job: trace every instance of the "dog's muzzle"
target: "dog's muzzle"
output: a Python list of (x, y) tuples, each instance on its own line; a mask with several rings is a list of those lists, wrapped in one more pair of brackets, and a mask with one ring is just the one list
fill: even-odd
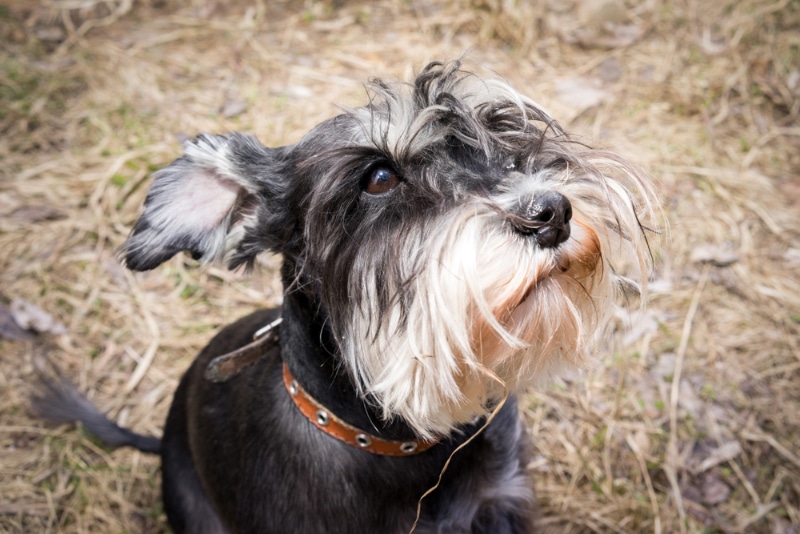
[(514, 231), (524, 235), (531, 236), (541, 248), (555, 248), (567, 240), (570, 235), (570, 221), (572, 217), (572, 208), (568, 199), (563, 195), (554, 191), (547, 191), (533, 193), (528, 200), (521, 201), (511, 221)]

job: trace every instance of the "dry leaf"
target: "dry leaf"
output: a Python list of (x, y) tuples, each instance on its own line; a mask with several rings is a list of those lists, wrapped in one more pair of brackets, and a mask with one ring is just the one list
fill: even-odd
[(692, 251), (690, 259), (693, 263), (709, 263), (718, 267), (725, 267), (737, 262), (740, 258), (739, 254), (729, 249), (711, 244), (702, 244), (695, 247)]
[(23, 328), (20, 327), (15, 320), (11, 311), (7, 306), (0, 304), (0, 336), (9, 340), (22, 341), (31, 340), (34, 336), (29, 332)]
[(26, 205), (15, 209), (11, 215), (11, 218), (22, 222), (31, 223), (35, 223), (43, 221), (48, 221), (66, 218), (66, 214), (55, 208), (44, 205)]
[(710, 505), (716, 505), (726, 501), (728, 498), (731, 492), (730, 488), (714, 473), (710, 473), (704, 477), (701, 489), (703, 502)]
[(742, 448), (739, 442), (735, 441), (731, 441), (723, 444), (708, 455), (696, 470), (696, 472), (702, 472), (722, 463), (733, 459), (742, 453)]
[(17, 325), (26, 330), (32, 330), (42, 333), (63, 334), (67, 332), (63, 324), (56, 321), (51, 315), (35, 305), (23, 299), (17, 298), (12, 301), (10, 311)]
[(222, 106), (220, 110), (221, 115), (226, 118), (231, 118), (240, 115), (245, 112), (248, 108), (248, 104), (244, 100), (238, 99), (230, 99), (225, 102)]
[(623, 70), (619, 60), (617, 57), (612, 56), (601, 62), (597, 69), (599, 77), (603, 82), (610, 83), (615, 82), (622, 78), (623, 74)]
[(612, 99), (612, 94), (596, 87), (593, 81), (585, 78), (567, 78), (559, 81), (556, 87), (556, 92), (559, 99), (573, 106), (578, 109), (586, 109), (597, 106), (603, 102)]
[(678, 405), (681, 408), (691, 415), (695, 420), (699, 420), (705, 405), (705, 404), (698, 396), (689, 380), (683, 378), (679, 384)]
[(623, 313), (628, 316), (622, 318), (622, 323), (625, 329), (625, 334), (621, 342), (622, 346), (629, 346), (645, 337), (647, 335), (657, 331), (659, 323), (656, 314), (653, 310), (647, 310), (641, 311), (637, 310), (632, 313), (621, 312), (619, 315)]

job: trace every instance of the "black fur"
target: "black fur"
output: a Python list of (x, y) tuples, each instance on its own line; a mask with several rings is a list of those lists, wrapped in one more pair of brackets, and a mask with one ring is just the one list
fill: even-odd
[[(179, 383), (161, 441), (120, 428), (102, 415), (68, 384), (45, 377), (46, 390), (39, 395), (34, 406), (39, 415), (62, 422), (80, 420), (87, 430), (111, 446), (129, 446), (162, 455), (164, 506), (171, 526), (176, 533), (378, 533), (404, 533), (410, 530), (419, 497), (435, 484), (445, 462), (457, 446), (477, 431), (483, 420), (463, 428), (422, 454), (399, 458), (376, 456), (342, 443), (320, 432), (299, 413), (286, 391), (281, 378), (281, 363), (285, 360), (306, 390), (346, 421), (387, 439), (409, 439), (415, 436), (401, 421), (382, 422), (374, 409), (360, 401), (347, 377), (338, 371), (334, 356), (313, 341), (321, 326), (302, 295), (294, 295), (284, 303), (279, 347), (227, 382), (211, 383), (203, 375), (210, 360), (250, 342), (255, 331), (282, 314), (278, 309), (261, 310), (222, 329), (203, 350)], [(520, 430), (515, 397), (511, 397), (483, 433), (453, 458), (439, 488), (423, 501), (418, 533), (528, 533), (532, 527), (533, 507), (528, 500), (494, 498), (503, 495), (502, 483), (511, 473), (522, 474), (527, 463), (528, 435)]]
[[(184, 504), (210, 499), (226, 525), (234, 532), (326, 533), (407, 532), (412, 522), (418, 498), (435, 483), (442, 466), (453, 449), (477, 428), (472, 426), (424, 453), (406, 458), (379, 457), (353, 448), (321, 433), (299, 413), (286, 392), (281, 379), (281, 360), (285, 360), (305, 389), (333, 411), (353, 424), (395, 440), (413, 436), (401, 422), (381, 426), (379, 416), (361, 402), (329, 353), (309, 342), (309, 334), (319, 326), (301, 299), (288, 299), (283, 308), (284, 320), (281, 326), (281, 347), (232, 380), (217, 385), (202, 379), (208, 360), (250, 341), (255, 330), (275, 318), (278, 310), (266, 310), (247, 317), (221, 331), (198, 358), (181, 383), (168, 419), (163, 441), (165, 505), (174, 529), (181, 531), (176, 519), (185, 524), (185, 532), (201, 532), (206, 518)], [(421, 532), (439, 532), (433, 525), (453, 525), (440, 532), (527, 532), (528, 511), (522, 503), (485, 502), (483, 494), (510, 465), (523, 470), (525, 439), (509, 440), (518, 422), (515, 404), (512, 399), (493, 423), (473, 444), (455, 456), (439, 490), (423, 502)], [(458, 525), (465, 515), (466, 503), (479, 503), (474, 523)], [(483, 521), (487, 529), (472, 529)]]
[[(364, 114), (346, 113), (322, 123), (295, 145), (270, 149), (244, 134), (199, 137), (184, 156), (156, 174), (142, 215), (121, 252), (130, 269), (149, 270), (183, 249), (200, 259), (225, 258), (230, 267), (251, 266), (257, 253), (269, 249), (285, 256), (281, 274), (286, 290), (282, 308), (255, 312), (223, 329), (200, 354), (179, 384), (160, 445), (163, 467), (163, 497), (170, 524), (177, 533), (402, 533), (410, 530), (420, 496), (433, 485), (454, 449), (478, 430), (480, 422), (458, 428), (425, 453), (401, 458), (378, 456), (350, 447), (317, 430), (294, 406), (281, 381), (281, 362), (285, 362), (307, 392), (351, 425), (388, 439), (409, 440), (416, 434), (400, 417), (386, 419), (377, 400), (359, 393), (359, 379), (342, 366), (341, 350), (346, 334), (345, 324), (369, 294), (359, 291), (367, 272), (376, 273), (377, 315), (414, 297), (413, 279), (417, 265), (434, 257), (404, 258), (401, 243), (426, 232), (426, 223), (467, 199), (480, 201), (502, 192), (507, 183), (549, 168), (581, 167), (586, 161), (570, 157), (562, 131), (546, 114), (526, 103), (491, 99), (473, 108), (457, 95), (468, 76), (456, 64), (435, 64), (423, 70), (410, 93), (414, 113), (436, 106), (425, 125), (397, 144), (388, 131), (365, 131)], [(512, 395), (491, 424), (452, 459), (439, 488), (423, 501), (418, 533), (531, 533), (534, 515), (531, 489), (513, 487), (525, 479), (527, 439)], [(174, 225), (168, 201), (205, 184), (209, 176), (237, 194), (214, 228), (217, 240), (185, 224)], [(213, 383), (202, 377), (211, 359), (249, 343), (255, 330), (281, 315), (280, 346), (227, 382)], [(57, 402), (65, 405), (67, 419), (78, 419), (103, 439), (152, 451), (159, 445), (102, 422), (97, 412), (72, 394), (39, 402), (41, 408)], [(382, 196), (364, 193), (365, 177), (381, 166), (400, 176), (400, 185)], [(370, 113), (388, 124), (393, 100), (401, 97), (394, 87), (376, 81)], [(509, 217), (521, 240), (532, 233), (521, 212)]]

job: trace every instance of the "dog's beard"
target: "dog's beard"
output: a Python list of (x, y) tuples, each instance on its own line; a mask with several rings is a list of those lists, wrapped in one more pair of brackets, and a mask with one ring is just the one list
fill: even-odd
[[(632, 228), (620, 229), (620, 223), (637, 224), (634, 215), (630, 221), (600, 219), (600, 229), (591, 226), (581, 217), (591, 213), (591, 205), (575, 204), (571, 238), (558, 248), (538, 248), (530, 237), (512, 231), (501, 211), (479, 200), (448, 214), (435, 223), (405, 236), (396, 268), (404, 281), (389, 289), (394, 295), (385, 309), (379, 309), (378, 283), (387, 283), (386, 266), (374, 261), (366, 279), (352, 282), (351, 291), (360, 291), (362, 305), (356, 308), (342, 335), (345, 361), (364, 391), (379, 402), (386, 417), (400, 416), (422, 437), (441, 435), (485, 412), (488, 402), (503, 395), (503, 386), (495, 376), (511, 391), (587, 366), (591, 339), (613, 310), (614, 272), (604, 259), (605, 252), (615, 247), (636, 256), (635, 242), (620, 236), (635, 235)], [(632, 213), (629, 200), (625, 208)]]

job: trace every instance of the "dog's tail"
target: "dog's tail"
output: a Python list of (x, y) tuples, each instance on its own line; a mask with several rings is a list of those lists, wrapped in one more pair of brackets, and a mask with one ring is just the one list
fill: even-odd
[(46, 366), (40, 363), (35, 366), (39, 379), (39, 384), (30, 397), (31, 409), (38, 417), (56, 423), (81, 423), (85, 430), (97, 438), (104, 444), (112, 448), (129, 446), (147, 453), (160, 453), (161, 440), (155, 437), (138, 434), (118, 425), (103, 414), (67, 379), (58, 370), (52, 363)]

